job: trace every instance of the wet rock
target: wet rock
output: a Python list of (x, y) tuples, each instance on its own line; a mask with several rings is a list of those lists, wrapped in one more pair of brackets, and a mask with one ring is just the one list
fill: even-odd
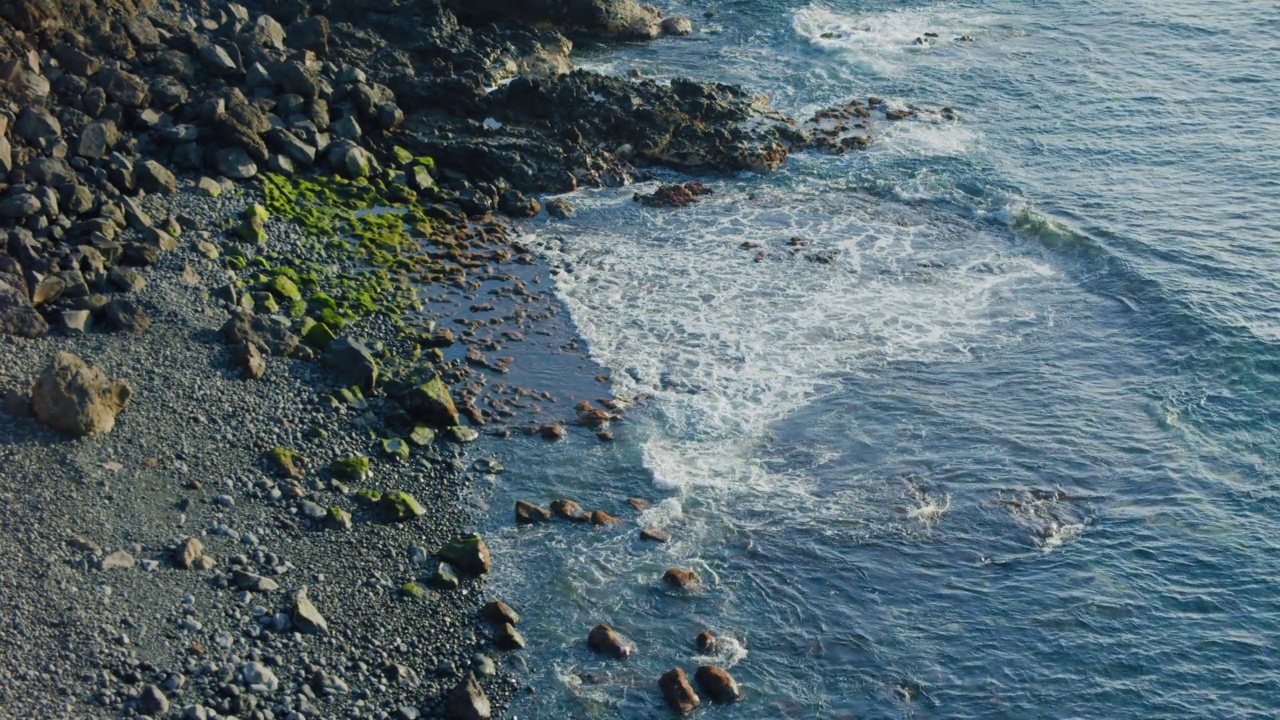
[(688, 713), (700, 705), (701, 701), (691, 685), (686, 674), (683, 669), (676, 667), (666, 672), (659, 678), (658, 685), (664, 701), (669, 707), (679, 713)]
[(463, 572), (473, 576), (478, 576), (486, 573), (490, 570), (491, 560), (489, 550), (481, 537), (477, 534), (471, 534), (449, 541), (436, 553), (440, 558), (450, 563)]
[(591, 511), (590, 518), (590, 522), (594, 525), (598, 526), (607, 525), (612, 525), (617, 524), (620, 520), (600, 510)]
[(695, 639), (695, 646), (701, 651), (706, 652), (710, 652), (714, 650), (716, 646), (716, 639), (714, 635), (708, 631), (702, 631)]
[(63, 432), (79, 436), (109, 432), (114, 426), (116, 418), (133, 394), (130, 388), (125, 382), (110, 383), (103, 372), (86, 364), (76, 356), (65, 352), (55, 353), (50, 365), (41, 375), (32, 388), (33, 407), (40, 422)]
[(496, 624), (501, 624), (506, 623), (513, 624), (519, 624), (520, 620), (520, 615), (504, 602), (500, 600), (493, 600), (486, 604), (481, 610), (482, 617)]
[(545, 439), (550, 440), (558, 440), (563, 438), (565, 433), (563, 426), (557, 423), (546, 423), (538, 428), (538, 434)]
[(670, 534), (662, 530), (651, 528), (644, 528), (639, 531), (639, 536), (642, 541), (646, 541), (660, 543), (666, 543), (670, 541)]
[(517, 501), (515, 507), (515, 519), (518, 524), (535, 524), (547, 521), (551, 519), (551, 512), (543, 508), (524, 501)]
[(718, 703), (730, 703), (741, 699), (741, 692), (735, 679), (726, 671), (718, 666), (710, 665), (704, 665), (699, 667), (695, 673), (695, 679), (700, 689)]
[(692, 22), (688, 18), (680, 17), (672, 17), (662, 20), (660, 25), (663, 35), (686, 36), (691, 34), (693, 30)]
[(447, 704), (446, 715), (447, 720), (488, 720), (491, 716), (491, 710), (490, 701), (476, 679), (474, 673), (468, 673), (467, 677), (449, 693)]
[(669, 568), (663, 575), (664, 582), (670, 587), (684, 589), (700, 584), (700, 578), (698, 574), (691, 570), (676, 568)]
[(293, 594), (292, 601), (293, 605), (291, 615), (293, 623), (301, 632), (322, 634), (328, 632), (328, 624), (326, 619), (322, 616), (308, 596), (306, 586), (302, 586)]
[(17, 287), (17, 282), (8, 280), (11, 276), (0, 274), (0, 333), (22, 337), (34, 338), (44, 335), (48, 330), (48, 324), (33, 306), (25, 293)]
[(494, 637), (494, 645), (500, 649), (508, 651), (522, 649), (526, 646), (526, 641), (523, 636), (514, 626), (509, 623), (502, 623), (497, 626)]
[(589, 521), (590, 516), (579, 504), (572, 500), (566, 499), (556, 499), (551, 504), (551, 512), (556, 516), (561, 518), (579, 522), (584, 522)]
[(572, 204), (567, 200), (563, 198), (556, 198), (546, 202), (545, 205), (548, 215), (554, 218), (561, 219), (567, 219), (572, 218), (575, 214), (575, 210)]
[(638, 193), (633, 195), (633, 200), (648, 207), (667, 208), (678, 208), (699, 202), (698, 198), (705, 195), (713, 194), (713, 191), (697, 181), (692, 181), (682, 184), (661, 186), (652, 193), (646, 195)]
[(634, 643), (617, 632), (606, 624), (598, 624), (592, 628), (587, 639), (588, 647), (595, 652), (609, 655), (619, 660), (633, 655), (636, 649)]
[(436, 569), (428, 580), (429, 584), (434, 587), (445, 590), (454, 590), (461, 586), (461, 579), (454, 568), (449, 562), (438, 562)]

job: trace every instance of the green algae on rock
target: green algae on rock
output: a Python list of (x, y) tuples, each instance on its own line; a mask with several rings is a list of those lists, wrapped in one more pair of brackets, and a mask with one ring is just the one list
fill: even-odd
[(300, 466), (301, 458), (296, 452), (280, 446), (276, 446), (267, 453), (267, 457), (273, 468), (286, 477), (293, 479), (301, 479), (306, 475)]
[(401, 522), (420, 517), (426, 513), (425, 508), (409, 493), (397, 490), (382, 494), (379, 503), (385, 518), (392, 522)]

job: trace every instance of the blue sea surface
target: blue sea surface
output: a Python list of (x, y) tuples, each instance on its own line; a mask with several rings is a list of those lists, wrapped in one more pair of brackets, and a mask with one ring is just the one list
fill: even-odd
[[(644, 209), (630, 199), (637, 188), (583, 190), (567, 197), (580, 211), (572, 221), (532, 220), (527, 229), (594, 360), (611, 372), (614, 392), (634, 403), (610, 444), (581, 429), (557, 444), (522, 438), (500, 448), (509, 471), (482, 491), (496, 563), (491, 590), (521, 610), (529, 648), (506, 660), (532, 689), (511, 710), (519, 718), (648, 718), (665, 716), (655, 679), (669, 667), (721, 664), (741, 682), (743, 702), (696, 711), (704, 718), (1271, 718), (1280, 716), (1280, 40), (1280, 4), (1251, 0), (1181, 3), (1147, 0), (890, 2), (722, 0), (685, 6), (698, 28), (693, 36), (586, 53), (579, 62), (598, 71), (728, 81), (764, 94), (792, 116), (868, 95), (922, 110), (911, 120), (876, 123), (870, 150), (839, 157), (800, 153), (774, 174), (703, 178), (717, 193), (683, 210)], [(517, 498), (545, 504), (561, 496), (624, 518), (621, 527), (513, 526), (510, 509)], [(592, 655), (583, 641), (593, 624), (606, 621), (638, 644), (638, 655), (621, 662)], [(695, 568), (704, 582), (695, 592), (669, 591), (659, 579), (670, 566)], [(692, 638), (706, 628), (721, 638), (716, 651), (699, 655)], [(670, 531), (669, 544), (639, 542), (638, 527)], [(632, 496), (652, 503), (641, 513), (626, 504)]]

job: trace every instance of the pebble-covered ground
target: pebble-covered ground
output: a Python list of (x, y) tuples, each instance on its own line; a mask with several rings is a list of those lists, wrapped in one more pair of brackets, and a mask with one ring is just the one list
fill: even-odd
[[(434, 552), (467, 527), (459, 497), (476, 474), (499, 469), (474, 450), (466, 461), (459, 446), (442, 441), (402, 462), (379, 455), (373, 411), (329, 400), (334, 383), (320, 363), (270, 357), (262, 380), (244, 380), (216, 333), (228, 316), (209, 292), (230, 280), (221, 264), (193, 250), (199, 231), (182, 235), (181, 246), (144, 273), (147, 286), (131, 296), (153, 320), (146, 332), (55, 335), (33, 340), (0, 336), (0, 392), (10, 392), (0, 432), (0, 715), (28, 717), (420, 717), (445, 715), (444, 696), (473, 671), (499, 707), (515, 688), (497, 670), (505, 660), (492, 646), (490, 626), (476, 618), (485, 598), (481, 581), (465, 579), (457, 590), (426, 589), (421, 597), (407, 597), (403, 585), (435, 572)], [(70, 352), (133, 388), (133, 396), (111, 433), (72, 440), (35, 422), (18, 399), (58, 350)], [(349, 495), (324, 470), (333, 459), (361, 454), (372, 457), (370, 478), (348, 486), (409, 491), (427, 512), (411, 522), (388, 524)], [(170, 211), (204, 226), (240, 210), (248, 199), (231, 193), (215, 199), (184, 193), (166, 201)], [(303, 496), (267, 464), (265, 454), (276, 445), (295, 450), (304, 460)], [(327, 624), (327, 632), (302, 632), (295, 620), (293, 593), (302, 587)], [(216, 563), (208, 570), (179, 568), (174, 550), (193, 537)], [(299, 240), (296, 226), (272, 220), (268, 240), (279, 249)], [(377, 347), (392, 331), (370, 319), (350, 330)], [(322, 520), (330, 505), (353, 513), (351, 529), (333, 529)]]

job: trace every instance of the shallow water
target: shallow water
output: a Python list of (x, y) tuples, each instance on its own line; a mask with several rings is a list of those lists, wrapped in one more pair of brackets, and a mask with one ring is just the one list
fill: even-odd
[[(1276, 447), (1280, 369), (1280, 78), (1279, 7), (1239, 0), (1185, 6), (1148, 2), (779, 3), (745, 0), (705, 4), (717, 13), (693, 38), (598, 52), (584, 62), (602, 71), (691, 76), (746, 84), (794, 115), (855, 96), (960, 112), (956, 123), (933, 116), (880, 125), (871, 151), (842, 158), (800, 154), (775, 175), (710, 178), (716, 194), (685, 210), (648, 210), (629, 200), (636, 188), (576, 192), (574, 221), (533, 220), (527, 229), (594, 360), (611, 372), (615, 392), (636, 402), (611, 445), (581, 431), (554, 445), (518, 439), (501, 448), (509, 471), (481, 491), (497, 563), (493, 587), (526, 615), (525, 680), (538, 690), (512, 709), (521, 718), (661, 716), (654, 680), (665, 668), (715, 662), (732, 669), (747, 697), (735, 707), (700, 709), (706, 717), (1272, 717), (1277, 714), (1278, 514)], [(561, 495), (625, 518), (620, 529), (510, 525), (515, 498), (546, 502)], [(638, 643), (639, 655), (621, 663), (590, 656), (583, 640), (595, 622), (609, 622)], [(691, 595), (663, 590), (658, 578), (672, 564), (698, 569), (705, 584)], [(692, 638), (707, 627), (724, 639), (714, 658), (698, 657)], [(661, 547), (636, 541), (640, 524), (669, 529), (674, 541)], [(655, 503), (641, 515), (625, 506), (632, 495)]]

